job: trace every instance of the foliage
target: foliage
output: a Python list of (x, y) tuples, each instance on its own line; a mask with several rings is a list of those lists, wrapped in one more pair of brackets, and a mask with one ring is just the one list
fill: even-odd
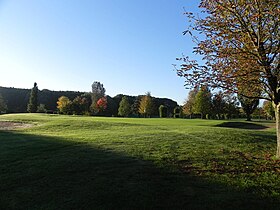
[(272, 118), (276, 117), (275, 116), (275, 114), (272, 102), (268, 101), (264, 101), (263, 104), (263, 109), (265, 112), (267, 117)]
[(182, 110), (185, 115), (190, 115), (190, 119), (192, 116), (193, 113), (194, 115), (194, 110), (195, 98), (198, 92), (198, 88), (195, 88), (189, 92), (188, 97), (183, 106), (183, 110)]
[(225, 114), (226, 110), (225, 111), (226, 107), (226, 102), (224, 98), (224, 95), (222, 91), (217, 92), (219, 93), (214, 94), (212, 101), (213, 105), (213, 111), (214, 117), (215, 115), (217, 119), (222, 119), (222, 116)]
[(95, 81), (91, 86), (92, 91), (91, 96), (92, 94), (92, 103), (91, 108), (94, 114), (98, 113), (100, 111), (100, 107), (97, 105), (97, 101), (106, 95), (105, 94), (106, 91), (103, 85), (99, 82)]
[[(104, 88), (103, 84), (97, 81), (95, 81), (92, 85), (92, 103), (91, 108), (94, 114), (96, 114), (101, 110), (99, 105), (97, 103), (99, 100), (100, 99), (105, 96), (106, 89)], [(105, 110), (104, 108), (103, 112)], [(100, 102), (101, 104), (101, 101)]]
[(212, 113), (211, 112), (212, 104), (211, 99), (212, 95), (209, 89), (205, 86), (201, 86), (201, 87), (195, 97), (194, 110), (195, 113), (201, 114), (201, 118), (204, 118), (206, 114)]
[(47, 109), (46, 109), (44, 104), (39, 104), (39, 106), (37, 108), (37, 112), (40, 113), (46, 113), (47, 111)]
[(238, 95), (238, 98), (241, 104), (242, 108), (246, 114), (247, 120), (247, 121), (251, 121), (251, 114), (255, 111), (259, 104), (259, 99), (257, 98), (248, 98), (242, 95)]
[(180, 118), (182, 113), (181, 107), (178, 106), (174, 108), (173, 112), (174, 116), (173, 114), (174, 118)]
[(125, 96), (123, 96), (122, 99), (119, 104), (118, 113), (119, 116), (128, 117), (131, 112), (131, 109), (130, 104), (127, 97)]
[(35, 81), (34, 86), (31, 90), (29, 101), (27, 108), (27, 110), (29, 113), (33, 113), (37, 112), (38, 102), (38, 87), (36, 82)]
[(72, 102), (70, 101), (68, 97), (64, 96), (63, 96), (59, 97), (59, 98), (57, 102), (57, 108), (58, 108), (60, 113), (65, 114), (71, 114), (72, 110), (71, 109)]
[(151, 93), (149, 92), (147, 92), (146, 95), (141, 98), (139, 106), (139, 113), (141, 114), (145, 117), (151, 117), (151, 116), (153, 112), (154, 107), (153, 102), (151, 95)]
[(258, 98), (266, 99), (272, 101), (274, 105), (276, 114), (277, 138), (277, 149), (276, 156), (280, 158), (280, 87), (280, 27), (279, 23), (280, 19), (280, 1), (242, 0), (233, 1), (231, 0), (201, 0), (200, 7), (203, 11), (205, 15), (198, 17), (192, 13), (185, 12), (190, 24), (184, 34), (190, 34), (195, 42), (194, 52), (202, 56), (205, 63), (201, 65), (195, 60), (192, 60), (187, 56), (180, 59), (183, 63), (177, 72), (179, 76), (186, 77), (186, 86), (196, 86), (199, 84), (205, 84), (210, 87), (215, 88), (219, 87), (232, 92), (240, 93), (243, 87), (249, 88), (245, 96), (252, 97), (252, 93), (261, 93)]
[(134, 100), (132, 106), (132, 112), (135, 116), (139, 116), (140, 112), (139, 114), (139, 109), (140, 103), (142, 96), (137, 96)]
[(168, 117), (168, 115), (167, 111), (168, 111), (166, 106), (162, 105), (160, 105), (159, 108), (159, 114), (160, 118)]
[(97, 107), (98, 112), (100, 112), (104, 111), (107, 107), (107, 98), (105, 97), (103, 97), (99, 99), (96, 104), (96, 109)]
[(0, 93), (0, 114), (3, 113), (5, 113), (7, 110), (7, 105), (4, 99)]

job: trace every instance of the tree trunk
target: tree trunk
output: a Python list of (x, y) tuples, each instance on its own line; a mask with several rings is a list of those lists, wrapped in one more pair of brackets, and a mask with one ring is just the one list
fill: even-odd
[(275, 111), (276, 125), (277, 141), (277, 150), (276, 157), (279, 158), (280, 158), (280, 115), (279, 111), (280, 107), (280, 104), (276, 105), (275, 106)]

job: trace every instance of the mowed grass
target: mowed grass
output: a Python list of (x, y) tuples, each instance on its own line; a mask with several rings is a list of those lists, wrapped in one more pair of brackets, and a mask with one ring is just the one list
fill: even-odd
[(29, 123), (34, 125), (28, 128), (12, 130), (0, 130), (0, 209), (279, 209), (280, 203), (280, 162), (274, 158), (276, 147), (276, 135), (272, 122), (256, 122), (248, 123), (241, 121), (234, 121), (170, 119), (135, 119), (67, 116), (36, 114), (12, 114), (0, 116), (0, 121), (8, 121)]

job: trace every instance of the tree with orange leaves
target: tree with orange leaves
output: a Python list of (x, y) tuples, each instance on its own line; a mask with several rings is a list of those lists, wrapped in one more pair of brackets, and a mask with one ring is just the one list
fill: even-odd
[[(200, 65), (196, 60), (191, 60), (188, 56), (177, 59), (182, 61), (181, 67), (177, 70), (178, 75), (186, 78), (186, 86), (195, 86), (203, 84), (209, 87), (226, 89), (228, 91), (238, 93), (246, 97), (251, 98), (267, 99), (273, 103), (275, 112), (277, 136), (277, 149), (276, 156), (280, 159), (280, 52), (280, 1), (270, 0), (201, 0), (200, 7), (206, 15), (202, 18), (188, 12), (185, 13), (191, 24), (183, 34), (189, 34), (193, 39), (196, 44), (194, 48), (194, 52), (202, 56), (205, 63)], [(243, 91), (244, 88), (251, 91)]]

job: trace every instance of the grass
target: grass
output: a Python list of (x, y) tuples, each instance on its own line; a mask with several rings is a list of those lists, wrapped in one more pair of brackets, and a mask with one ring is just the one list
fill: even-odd
[(278, 209), (280, 202), (280, 162), (274, 158), (276, 147), (276, 139), (275, 130), (272, 122), (253, 122), (249, 123), (241, 121), (221, 121), (170, 119), (131, 119), (31, 114), (0, 115), (0, 121), (22, 122), (35, 125), (29, 128), (12, 130), (0, 130), (0, 209)]

